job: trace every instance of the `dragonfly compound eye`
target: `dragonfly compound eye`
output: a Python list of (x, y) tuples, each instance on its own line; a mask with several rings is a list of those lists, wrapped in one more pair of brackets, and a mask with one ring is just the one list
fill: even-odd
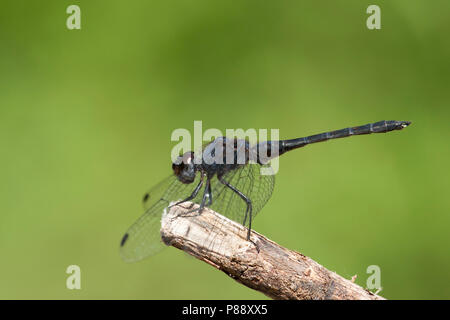
[(182, 183), (186, 183), (187, 184), (192, 183), (195, 179), (196, 174), (195, 169), (194, 162), (193, 164), (194, 153), (192, 152), (186, 152), (183, 156), (178, 158), (176, 163), (173, 163), (172, 166), (174, 173)]

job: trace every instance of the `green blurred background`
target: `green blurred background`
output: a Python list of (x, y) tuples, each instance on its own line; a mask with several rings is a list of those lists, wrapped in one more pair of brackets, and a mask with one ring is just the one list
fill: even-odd
[[(51, 299), (258, 299), (266, 297), (233, 281), (224, 274), (172, 247), (153, 258), (134, 264), (126, 264), (119, 258), (118, 245), (125, 230), (142, 212), (140, 200), (146, 190), (171, 172), (170, 149), (176, 144), (169, 139), (174, 128), (193, 129), (193, 120), (203, 120), (203, 128), (278, 128), (282, 138), (293, 138), (380, 120), (411, 120), (414, 124), (404, 131), (345, 139), (309, 146), (282, 157), (273, 196), (254, 223), (254, 229), (286, 247), (302, 252), (348, 279), (357, 274), (357, 283), (365, 287), (368, 265), (380, 265), (382, 295), (390, 299), (450, 298), (450, 199), (449, 194), (450, 4), (449, 0), (421, 1), (263, 1), (46, 1), (3, 0), (0, 6), (0, 139), (2, 150), (0, 161), (0, 298)], [(83, 29), (70, 31), (66, 27), (66, 8), (73, 3), (81, 7)], [(81, 267), (82, 290), (66, 290), (66, 268), (73, 263)], [(381, 6), (382, 30), (366, 29), (366, 9), (371, 3)]]

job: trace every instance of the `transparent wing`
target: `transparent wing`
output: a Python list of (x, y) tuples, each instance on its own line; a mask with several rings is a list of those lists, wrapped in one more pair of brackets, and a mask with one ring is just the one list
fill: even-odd
[(175, 175), (172, 174), (166, 178), (159, 183), (153, 186), (150, 190), (145, 193), (142, 199), (142, 204), (144, 209), (148, 209), (152, 207), (163, 195), (165, 191), (169, 188), (172, 183), (177, 180)]
[[(224, 180), (228, 182), (250, 199), (253, 207), (252, 220), (268, 201), (272, 193), (274, 185), (274, 175), (261, 175), (260, 168), (265, 167), (269, 170), (270, 166), (263, 166), (256, 164), (248, 164), (235, 170), (229, 172), (224, 176)], [(232, 190), (224, 185), (215, 176), (211, 184), (213, 201), (210, 207), (213, 210), (243, 225), (247, 206), (246, 202), (237, 194)], [(212, 232), (211, 235), (204, 240), (203, 246), (220, 250), (217, 245), (221, 246), (226, 244), (217, 243), (214, 235), (221, 232)], [(216, 224), (212, 227), (222, 231), (224, 226)], [(246, 218), (245, 225), (248, 226), (249, 218)]]
[[(121, 241), (121, 257), (128, 262), (138, 261), (155, 254), (165, 247), (161, 240), (160, 231), (162, 214), (172, 201), (178, 201), (187, 198), (194, 190), (200, 180), (200, 174), (192, 184), (182, 184), (175, 175), (171, 175), (151, 189), (144, 197), (145, 212), (127, 231)], [(252, 218), (261, 210), (271, 196), (274, 185), (274, 175), (261, 175), (260, 170), (263, 167), (271, 168), (267, 165), (263, 166), (256, 164), (248, 164), (225, 174), (224, 179), (248, 197), (252, 202), (253, 207)], [(211, 209), (243, 225), (246, 209), (246, 203), (235, 192), (224, 185), (215, 177), (211, 180), (212, 200)], [(204, 188), (202, 188), (195, 199), (190, 201), (200, 205), (203, 196)]]
[(160, 251), (164, 246), (161, 240), (160, 232), (161, 224), (161, 218), (165, 208), (169, 206), (170, 202), (184, 199), (190, 195), (200, 180), (199, 175), (194, 182), (190, 184), (184, 184), (179, 181), (175, 175), (171, 175), (152, 188), (144, 197), (144, 206), (146, 209), (145, 213), (130, 227), (123, 237), (120, 246), (120, 252), (123, 259), (128, 262), (132, 262), (141, 260)]
[[(235, 170), (228, 172), (223, 178), (251, 200), (253, 209), (252, 212), (252, 220), (256, 215), (262, 209), (272, 195), (275, 181), (273, 175), (262, 175), (260, 169), (262, 168), (271, 169), (270, 165), (248, 164)], [(212, 183), (212, 192), (213, 202), (210, 208), (215, 211), (239, 223), (244, 224), (244, 220), (247, 206), (245, 201), (231, 189), (225, 186), (215, 177)], [(249, 220), (247, 217), (246, 223), (248, 224)]]

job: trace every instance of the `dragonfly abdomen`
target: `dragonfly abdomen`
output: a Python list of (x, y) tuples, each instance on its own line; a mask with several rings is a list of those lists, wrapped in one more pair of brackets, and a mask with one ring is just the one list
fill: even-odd
[(316, 143), (333, 139), (342, 138), (351, 136), (356, 135), (361, 135), (375, 133), (384, 133), (395, 130), (400, 130), (408, 126), (412, 122), (406, 121), (397, 121), (393, 120), (387, 121), (383, 120), (385, 121), (381, 121), (360, 126), (352, 127), (347, 128), (323, 133), (295, 139), (288, 140), (284, 140), (280, 141), (279, 153), (280, 155), (288, 151), (298, 148), (303, 147), (309, 144)]

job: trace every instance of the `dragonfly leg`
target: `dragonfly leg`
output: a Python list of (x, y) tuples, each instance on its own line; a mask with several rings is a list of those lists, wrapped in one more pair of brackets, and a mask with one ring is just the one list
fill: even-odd
[(195, 198), (197, 195), (203, 184), (203, 174), (200, 181), (190, 196), (185, 199), (178, 202), (168, 207), (170, 208), (172, 207), (180, 204), (191, 200)]
[(254, 243), (258, 250), (259, 251), (258, 247), (257, 246), (254, 242), (250, 240), (251, 229), (252, 215), (252, 204), (251, 200), (240, 191), (226, 181), (220, 177), (219, 181), (232, 190), (237, 194), (246, 202), (247, 206), (244, 221), (244, 227), (248, 215), (249, 219), (249, 224), (247, 236), (247, 240), (253, 243)]
[(208, 206), (211, 206), (213, 202), (212, 194), (211, 190), (211, 186), (209, 182), (209, 179), (207, 184), (208, 196)]
[[(209, 203), (212, 203), (211, 197), (211, 193), (210, 180), (211, 179), (207, 178), (205, 189), (203, 196), (202, 201), (199, 207), (191, 210), (182, 215), (182, 216), (186, 216), (190, 214), (190, 213), (197, 212), (197, 215), (192, 215), (195, 216), (201, 214), (204, 208), (206, 203), (206, 199), (209, 198)], [(197, 192), (198, 194), (198, 189)]]
[(208, 205), (211, 205), (212, 203), (211, 191), (210, 180), (211, 179), (207, 178), (206, 185), (202, 201), (199, 208), (198, 207), (198, 212), (200, 213), (202, 212), (204, 208), (206, 203), (206, 199), (208, 198)]

